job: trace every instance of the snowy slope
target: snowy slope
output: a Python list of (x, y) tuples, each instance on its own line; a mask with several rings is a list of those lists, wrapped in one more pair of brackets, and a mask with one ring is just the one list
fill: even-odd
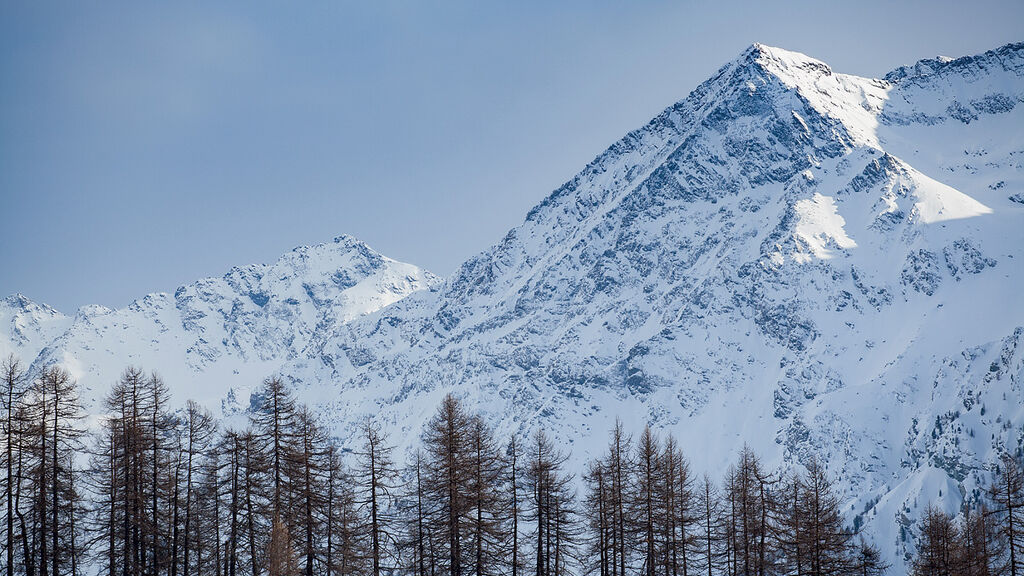
[(6, 355), (12, 353), (22, 359), (33, 359), (38, 356), (42, 348), (66, 330), (72, 322), (71, 318), (44, 304), (35, 303), (23, 295), (16, 294), (0, 300), (0, 324), (3, 328), (0, 332), (0, 350)]
[[(437, 277), (414, 266), (386, 258), (354, 238), (342, 236), (327, 244), (299, 247), (271, 264), (234, 268), (223, 277), (203, 279), (168, 293), (151, 294), (120, 310), (86, 305), (71, 318), (19, 295), (0, 301), (0, 353), (13, 352), (37, 369), (54, 361), (67, 367), (87, 390), (83, 398), (92, 408), (128, 364), (159, 372), (170, 385), (178, 401), (194, 398), (216, 409), (234, 410), (248, 408), (248, 392), (289, 359), (297, 356), (339, 326), (440, 282)], [(231, 399), (240, 397), (243, 404), (236, 407)]]
[(330, 249), (284, 259), (277, 272), (242, 270), (165, 295), (150, 296), (123, 311), (81, 311), (72, 321), (44, 308), (15, 314), (0, 307), (0, 321), (22, 327), (0, 336), (28, 353), (46, 347), (35, 363), (56, 360), (72, 364), (89, 384), (103, 388), (128, 361), (164, 371), (174, 387), (230, 411), (247, 405), (246, 389), (274, 369), (288, 376), (304, 399), (317, 405), (343, 440), (363, 415), (375, 414), (390, 424), (395, 441), (409, 446), (443, 394), (452, 389), (472, 401), (504, 432), (543, 425), (572, 447), (577, 462), (599, 450), (616, 415), (636, 430), (647, 420), (679, 436), (696, 470), (719, 474), (746, 441), (772, 465), (789, 466), (813, 455), (826, 459), (852, 519), (866, 523), (888, 555), (898, 561), (913, 545), (914, 521), (929, 500), (939, 499), (952, 510), (971, 495), (998, 449), (1019, 450), (1024, 440), (1024, 298), (1024, 129), (1024, 43), (967, 58), (925, 60), (876, 80), (843, 75), (801, 54), (755, 44), (681, 101), (607, 150), (527, 215), (525, 222), (441, 283), (416, 275), (397, 290), (366, 289), (358, 299), (333, 281)]

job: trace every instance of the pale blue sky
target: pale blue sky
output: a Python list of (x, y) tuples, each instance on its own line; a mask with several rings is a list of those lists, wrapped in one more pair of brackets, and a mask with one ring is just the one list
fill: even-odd
[(837, 71), (874, 76), (924, 57), (975, 53), (1024, 38), (1024, 2), (618, 2), (179, 2), (0, 2), (0, 296), (18, 291), (70, 313), (87, 302), (120, 307), (151, 291), (167, 291), (199, 277), (221, 274), (234, 265), (271, 261), (296, 245), (327, 241), (341, 233), (353, 234), (387, 255), (445, 274), (519, 223), (530, 208), (628, 130), (641, 126), (755, 41), (803, 52), (826, 61)]

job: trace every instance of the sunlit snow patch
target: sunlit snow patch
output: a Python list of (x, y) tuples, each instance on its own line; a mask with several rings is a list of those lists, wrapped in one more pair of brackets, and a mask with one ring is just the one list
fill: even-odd
[(914, 207), (914, 214), (919, 222), (927, 224), (950, 220), (968, 218), (992, 213), (991, 209), (968, 195), (952, 187), (942, 183), (927, 176), (905, 164), (916, 184), (915, 194), (918, 200)]
[[(837, 247), (843, 249), (848, 249), (857, 247), (856, 242), (848, 236), (844, 228), (846, 222), (838, 212), (834, 199), (816, 192), (812, 198), (798, 201), (794, 207), (798, 219), (795, 230), (795, 235), (807, 245), (814, 257), (821, 259), (830, 259), (833, 255), (832, 247)], [(793, 255), (797, 262), (803, 263), (811, 261), (811, 257), (805, 253)]]

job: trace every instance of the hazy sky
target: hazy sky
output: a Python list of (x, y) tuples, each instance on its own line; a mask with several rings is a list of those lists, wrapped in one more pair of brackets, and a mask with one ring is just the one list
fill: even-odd
[(253, 262), (268, 262), (297, 245), (324, 242), (343, 232), (355, 235), (386, 255), (445, 274), (519, 224), (529, 209), (627, 131), (641, 126), (755, 41), (800, 51), (824, 60), (838, 71), (873, 76), (924, 57), (975, 53), (1024, 38), (1024, 2), (749, 2), (385, 2), (98, 2), (80, 0), (58, 3), (34, 1), (0, 3), (0, 296), (18, 291), (70, 313), (87, 302), (121, 307), (138, 297)]

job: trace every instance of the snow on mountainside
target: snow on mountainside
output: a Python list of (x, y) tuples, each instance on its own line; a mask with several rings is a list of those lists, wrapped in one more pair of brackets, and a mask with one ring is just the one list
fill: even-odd
[[(354, 238), (342, 236), (327, 244), (299, 247), (272, 264), (234, 268), (221, 278), (207, 278), (179, 288), (172, 294), (151, 294), (118, 311), (98, 306), (85, 306), (72, 318), (17, 295), (0, 302), (0, 321), (6, 329), (0, 340), (0, 353), (14, 352), (37, 368), (57, 362), (70, 369), (89, 391), (84, 396), (88, 404), (97, 401), (126, 366), (135, 365), (161, 373), (180, 401), (193, 397), (213, 407), (236, 408), (229, 403), (233, 391), (254, 388), (285, 361), (299, 355), (333, 329), (420, 290), (428, 289), (440, 282), (437, 277), (414, 266), (386, 258)], [(249, 407), (246, 391), (242, 408)]]
[[(687, 97), (615, 144), (530, 212), (524, 223), (438, 285), (389, 261), (386, 277), (411, 277), (396, 290), (365, 289), (370, 305), (335, 281), (331, 247), (285, 258), (274, 270), (237, 270), (225, 277), (144, 299), (121, 311), (80, 311), (73, 321), (43, 307), (14, 313), (0, 306), (0, 320), (12, 327), (0, 344), (75, 366), (86, 384), (103, 389), (128, 362), (163, 371), (179, 396), (198, 396), (229, 411), (246, 407), (245, 389), (274, 369), (287, 376), (303, 398), (317, 405), (343, 440), (366, 413), (390, 423), (395, 441), (410, 445), (444, 393), (452, 389), (476, 404), (504, 432), (543, 425), (572, 447), (577, 462), (599, 449), (616, 415), (636, 429), (646, 420), (677, 434), (698, 472), (720, 473), (745, 441), (774, 465), (788, 466), (815, 455), (826, 460), (852, 522), (866, 524), (891, 558), (898, 561), (913, 545), (914, 521), (930, 499), (954, 509), (988, 474), (982, 469), (1000, 449), (1019, 453), (1024, 442), (1024, 264), (1024, 43), (965, 58), (925, 60), (876, 80), (845, 75), (801, 54), (755, 44)], [(183, 384), (206, 395), (177, 392)]]
[(43, 346), (52, 341), (70, 325), (71, 319), (47, 305), (35, 303), (20, 293), (0, 300), (0, 324), (4, 329), (0, 334), (0, 350), (4, 351), (4, 355), (14, 352), (19, 358), (32, 359), (39, 354)]

